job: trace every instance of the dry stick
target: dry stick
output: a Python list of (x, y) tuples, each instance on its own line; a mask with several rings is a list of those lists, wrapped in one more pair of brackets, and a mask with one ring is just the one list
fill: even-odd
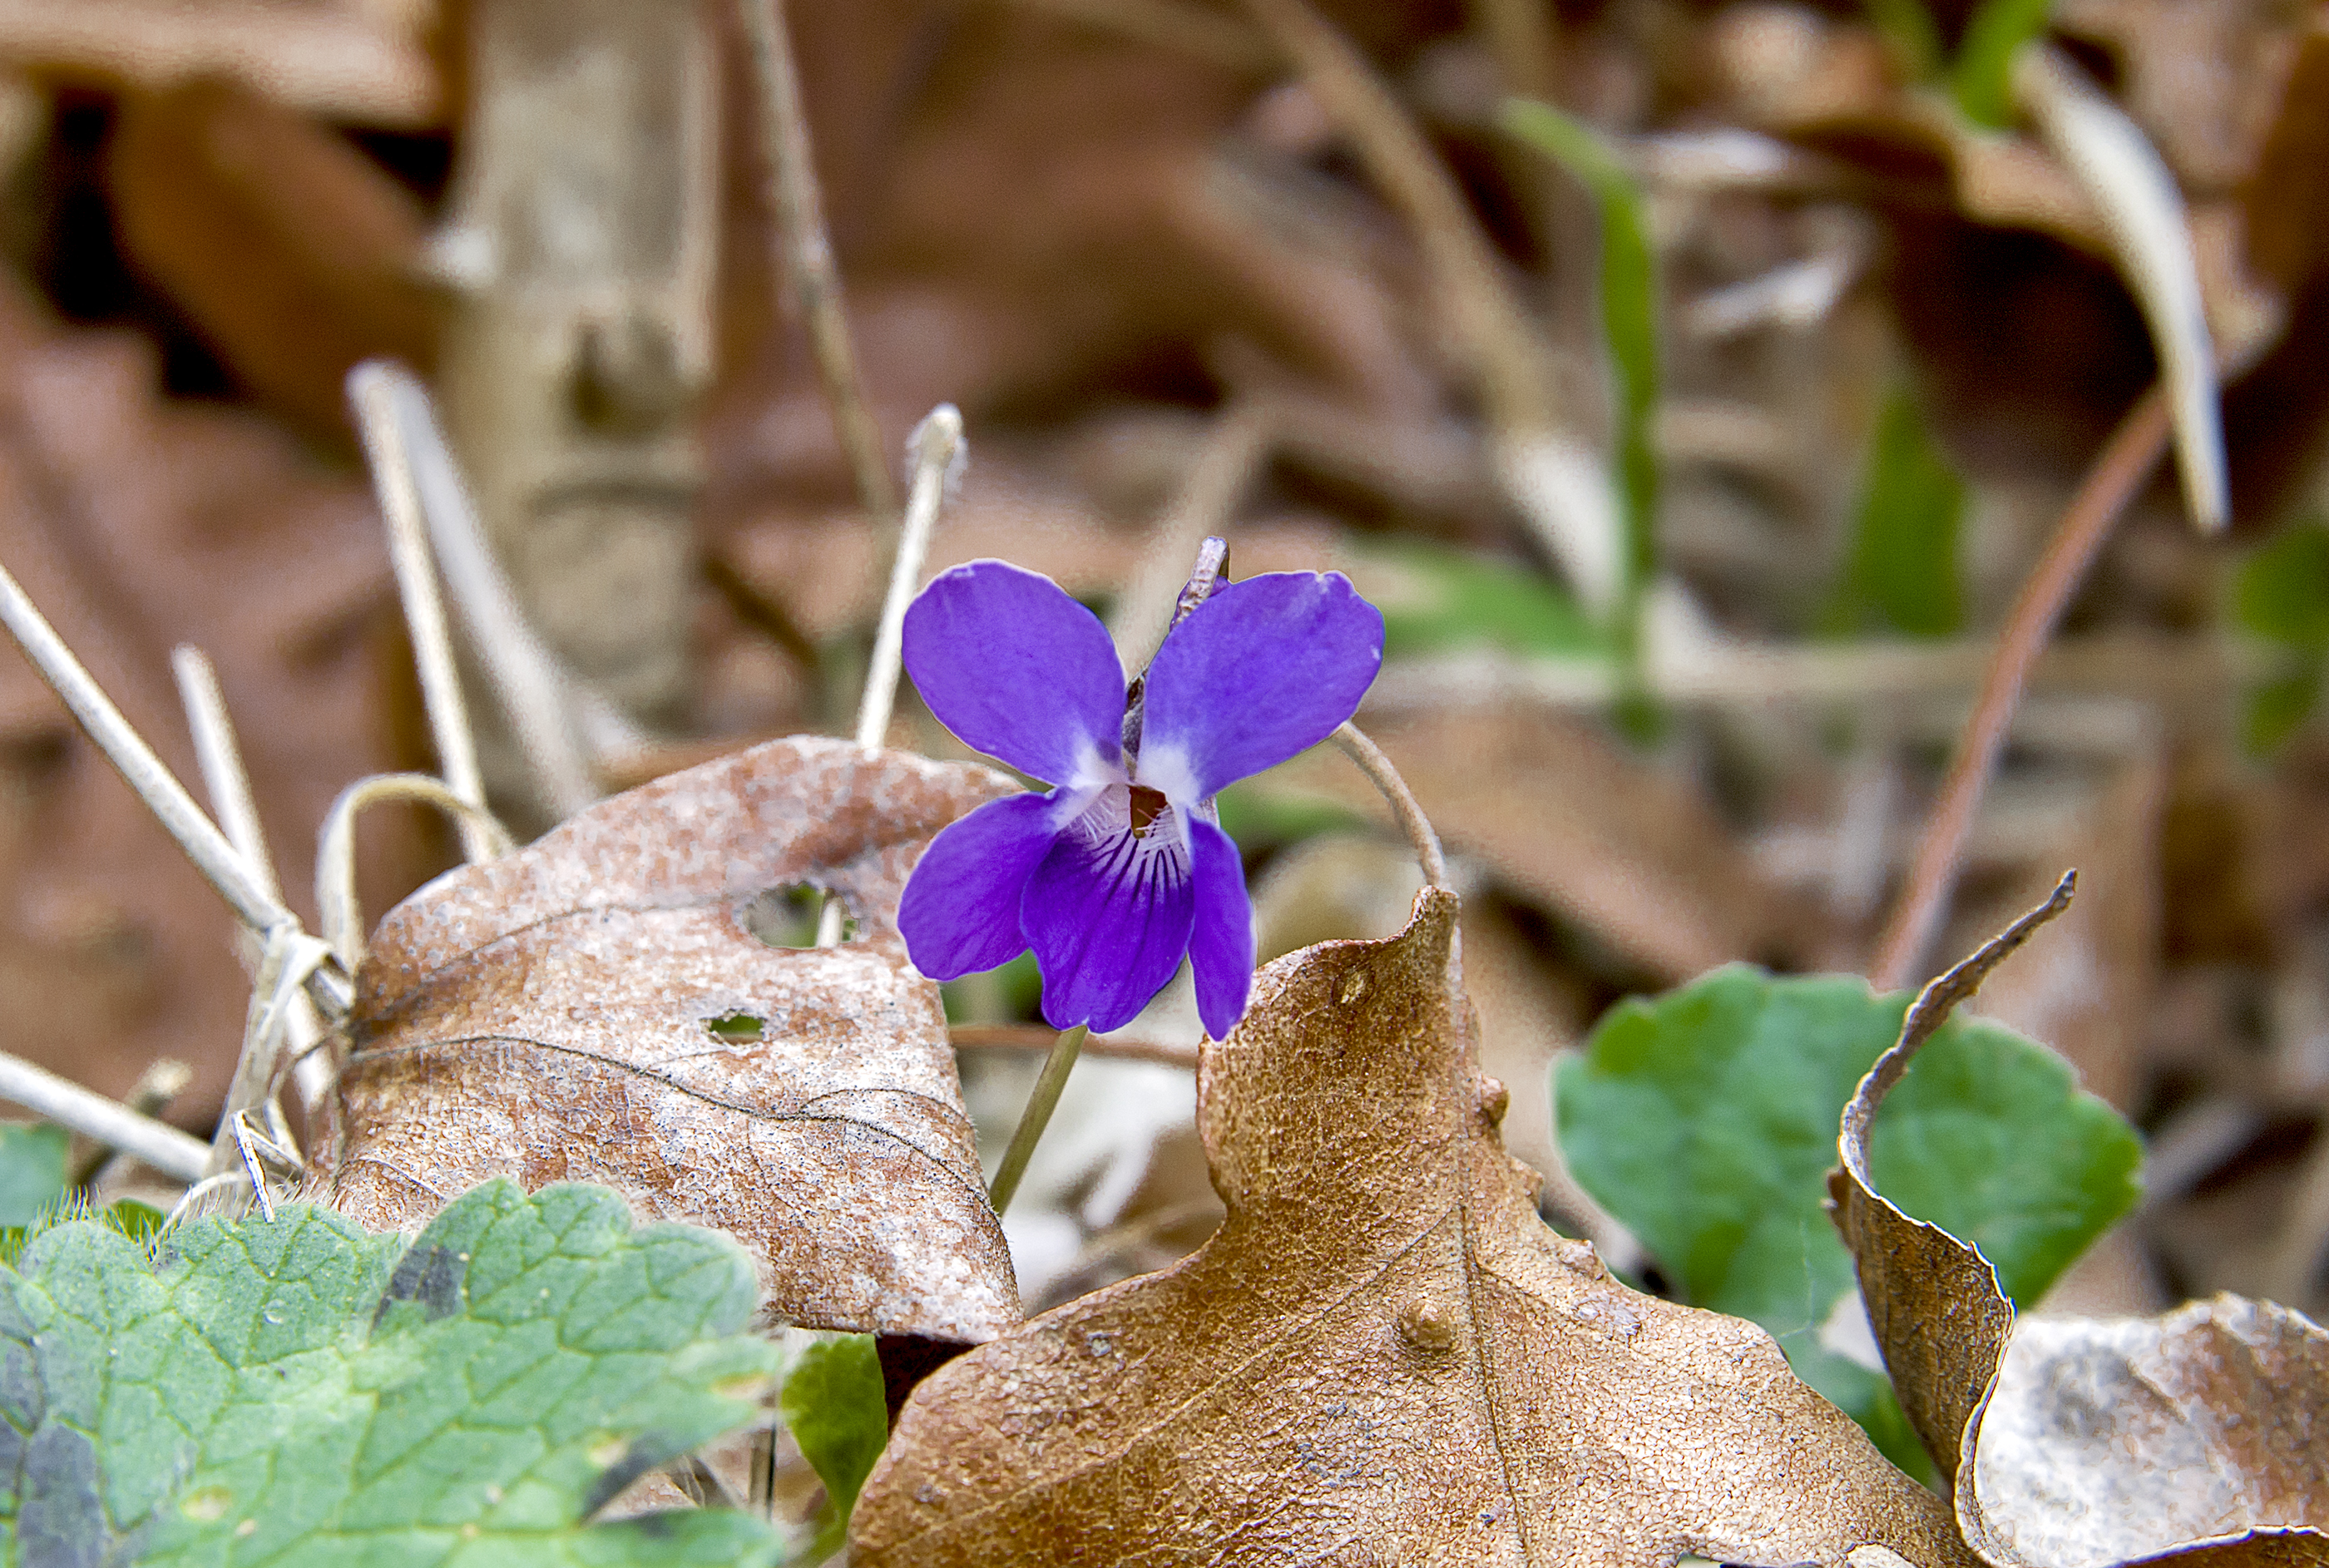
[[(166, 1108), (193, 1082), (193, 1073), (191, 1065), (176, 1058), (162, 1057), (148, 1063), (123, 1102), (136, 1114), (158, 1120)], [(118, 1151), (99, 1146), (69, 1175), (68, 1185), (73, 1188), (94, 1188), (118, 1156)]]
[(327, 810), (319, 836), (316, 871), (317, 906), (323, 938), (348, 972), (354, 973), (364, 955), (364, 932), (356, 888), (354, 849), (355, 823), (362, 811), (373, 804), (401, 800), (437, 807), (465, 827), (473, 827), (484, 846), (484, 860), (507, 853), (513, 847), (505, 829), (482, 808), (458, 795), (438, 778), (416, 772), (367, 776), (345, 788)]
[(899, 506), (876, 424), (868, 408), (844, 315), (840, 275), (827, 234), (794, 57), (779, 0), (740, 0), (740, 17), (750, 48), (759, 96), (759, 118), (771, 204), (778, 228), (792, 288), (801, 307), (814, 358), (835, 429), (850, 464), (861, 503), (879, 525), (887, 526)]
[(989, 1190), (991, 1206), (998, 1216), (1004, 1212), (1020, 1185), (1032, 1154), (1051, 1118), (1089, 1032), (1083, 1025), (1061, 1032), (1052, 1044)]
[(106, 1146), (132, 1156), (174, 1180), (192, 1184), (202, 1176), (210, 1152), (206, 1145), (189, 1135), (14, 1056), (0, 1053), (0, 1099), (30, 1109), (50, 1120)]
[[(913, 467), (911, 488), (862, 699), (856, 730), (856, 744), (867, 751), (880, 750), (886, 737), (902, 669), (902, 620), (916, 589), (948, 478), (956, 470), (964, 452), (962, 418), (953, 404), (940, 404), (917, 426), (909, 443)], [(846, 911), (840, 898), (828, 895), (821, 910), (816, 946), (822, 949), (840, 945)]]
[[(598, 799), (590, 762), (590, 724), (616, 723), (610, 708), (571, 678), (532, 628), (492, 550), (472, 498), (437, 418), (428, 388), (399, 364), (375, 360), (372, 372), (393, 391), (386, 404), (395, 416), (436, 562), (469, 641), (531, 775), (539, 803), (561, 821)], [(610, 744), (636, 744), (636, 736), (615, 736)]]
[[(297, 928), (297, 917), (265, 885), (111, 701), (5, 569), (0, 566), (0, 619), (45, 680), (53, 688), (112, 765), (249, 930), (262, 936), (279, 927)], [(347, 976), (329, 968), (316, 970), (307, 987), (327, 1016), (344, 1016), (354, 995)]]
[[(281, 898), (280, 883), (256, 808), (250, 779), (213, 666), (199, 647), (183, 644), (173, 651), (172, 662), (195, 748), (198, 766), (222, 832), (270, 893)], [(297, 1082), (303, 1104), (314, 1105), (329, 1081), (328, 1065), (310, 1050), (324, 1031), (311, 1004), (304, 999), (294, 1006), (287, 1024), (284, 1050), (297, 1064)], [(261, 953), (258, 942), (245, 932), (245, 968), (255, 971)], [(272, 1099), (272, 1064), (262, 1094)], [(239, 1108), (230, 1101), (223, 1114), (230, 1116)]]
[[(350, 371), (346, 389), (356, 417), (386, 528), (390, 553), (412, 645), (432, 735), (445, 784), (457, 796), (483, 810), (484, 787), (411, 459), (395, 404), (396, 388), (385, 364), (370, 360)], [(473, 863), (492, 858), (491, 838), (465, 814), (457, 826), (467, 859)]]
[(2055, 533), (2008, 614), (1976, 702), (1959, 739), (1952, 766), (1918, 845), (1899, 902), (1880, 942), (1869, 974), (1878, 990), (1899, 989), (1911, 981), (1947, 906), (1976, 808), (2005, 740), (2025, 679), (2067, 603), (2118, 516), (2141, 486), (2165, 449), (2170, 425), (2166, 403), (2156, 386), (2144, 394), (2125, 416), (2063, 515)]
[(1428, 885), (1447, 890), (1452, 886), (1442, 851), (1432, 826), (1387, 755), (1351, 723), (1345, 722), (1329, 738), (1363, 770), (1385, 798), (1415, 852)]

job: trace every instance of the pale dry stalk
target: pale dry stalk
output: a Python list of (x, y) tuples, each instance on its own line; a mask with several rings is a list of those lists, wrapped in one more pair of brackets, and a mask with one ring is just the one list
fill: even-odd
[(31, 1110), (51, 1121), (140, 1160), (173, 1180), (190, 1183), (201, 1178), (210, 1152), (204, 1144), (182, 1131), (13, 1055), (0, 1053), (0, 1099)]
[[(269, 890), (128, 722), (27, 597), (11, 573), (0, 566), (0, 619), (111, 764), (249, 930), (263, 938), (278, 929), (297, 930), (297, 917)], [(347, 975), (329, 966), (316, 970), (307, 982), (308, 991), (327, 1017), (344, 1016), (354, 995)]]
[[(446, 786), (457, 796), (483, 811), (485, 790), (414, 468), (396, 401), (396, 385), (387, 366), (372, 360), (349, 372), (347, 388), (372, 472), (438, 761)], [(466, 815), (457, 825), (466, 858), (475, 863), (490, 855), (490, 837)]]

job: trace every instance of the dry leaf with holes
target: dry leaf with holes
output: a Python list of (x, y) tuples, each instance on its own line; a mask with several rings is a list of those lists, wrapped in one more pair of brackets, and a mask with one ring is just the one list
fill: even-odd
[(1876, 1545), (1927, 1568), (1969, 1563), (1939, 1501), (1888, 1465), (1851, 1422), (1795, 1379), (1771, 1338), (1751, 1324), (1639, 1295), (1610, 1278), (1589, 1247), (1543, 1227), (1531, 1204), (1534, 1181), (1505, 1154), (1495, 1131), (1505, 1093), (1476, 1069), (1476, 1027), (1452, 972), (1457, 899), (1427, 889), (1406, 931), (1390, 941), (1322, 943), (1269, 965), (1241, 1025), (1202, 1054), (1198, 1124), (1230, 1217), (1201, 1251), (1172, 1268), (1075, 1300), (943, 1367), (915, 1389), (853, 1516), (853, 1561), (866, 1568), (1023, 1562), (1670, 1563), (1685, 1552), (1737, 1563), (1835, 1563)]
[(1966, 1541), (1995, 1568), (2111, 1568), (2140, 1560), (2248, 1566), (2329, 1563), (2329, 1334), (2294, 1309), (2226, 1295), (2152, 1319), (2033, 1318), (2022, 1326), (1980, 1252), (1932, 1224), (1910, 1219), (1872, 1188), (1866, 1139), (1878, 1106), (1924, 1044), (1993, 968), (2069, 902), (2068, 878), (2051, 899), (1928, 988), (1905, 1019), (1900, 1041), (1872, 1067), (1843, 1112), (1841, 1166), (1828, 1178), (1837, 1224), (1854, 1256), (1872, 1327), (1904, 1411), (1942, 1473), (1953, 1478), (1956, 1514)]
[[(1002, 1233), (986, 1201), (935, 985), (913, 972), (892, 921), (906, 872), (931, 836), (958, 816), (1017, 787), (991, 770), (814, 739), (778, 741), (660, 779), (581, 813), (522, 852), (441, 877), (383, 920), (360, 972), (346, 1063), (306, 1191), (376, 1230), (415, 1224), (478, 1181), (506, 1175), (530, 1189), (570, 1178), (613, 1185), (644, 1215), (713, 1225), (737, 1235), (759, 1263), (767, 1311), (787, 1323), (952, 1341), (984, 1341), (1018, 1319), (1018, 1299)], [(829, 949), (779, 948), (754, 934), (772, 893), (804, 886), (839, 896), (858, 925), (854, 938)]]

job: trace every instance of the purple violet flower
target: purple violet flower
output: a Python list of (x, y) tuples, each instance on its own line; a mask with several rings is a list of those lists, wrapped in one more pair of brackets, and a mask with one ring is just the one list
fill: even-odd
[(1032, 947), (1043, 976), (1042, 1014), (1054, 1027), (1117, 1028), (1132, 1019), (1191, 958), (1200, 1017), (1211, 1036), (1223, 1038), (1245, 1009), (1255, 960), (1252, 913), (1237, 847), (1218, 825), (1212, 798), (1225, 786), (1282, 762), (1327, 737), (1353, 714), (1381, 665), (1384, 620), (1341, 573), (1276, 572), (1219, 586), (1169, 631), (1145, 675), (1139, 713), (1128, 727), (1126, 676), (1101, 621), (1044, 576), (992, 559), (949, 569), (920, 591), (903, 619), (903, 660), (930, 712), (967, 745), (1054, 787), (985, 804), (937, 836), (903, 892), (898, 923), (917, 968), (939, 981), (996, 967)]

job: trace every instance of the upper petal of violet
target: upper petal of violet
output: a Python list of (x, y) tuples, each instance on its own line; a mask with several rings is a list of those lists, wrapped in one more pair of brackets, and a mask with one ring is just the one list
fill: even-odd
[(1066, 786), (1101, 782), (1094, 769), (1120, 762), (1125, 679), (1111, 641), (1099, 619), (1043, 575), (989, 559), (952, 568), (935, 578), (910, 604), (903, 620), (902, 659), (929, 710), (950, 732), (974, 749), (1047, 782)]
[(1382, 617), (1341, 573), (1268, 573), (1219, 588), (1168, 636), (1147, 670), (1139, 779), (1185, 808), (1237, 780), (1262, 771), (1321, 741), (1352, 716), (1380, 667), (1384, 631)]
[(1021, 898), (1030, 876), (1050, 849), (1058, 831), (1054, 796), (1030, 792), (986, 803), (941, 831), (915, 865), (901, 896), (897, 922), (914, 966), (929, 979), (948, 980), (1007, 963), (1028, 947), (1020, 924)]

